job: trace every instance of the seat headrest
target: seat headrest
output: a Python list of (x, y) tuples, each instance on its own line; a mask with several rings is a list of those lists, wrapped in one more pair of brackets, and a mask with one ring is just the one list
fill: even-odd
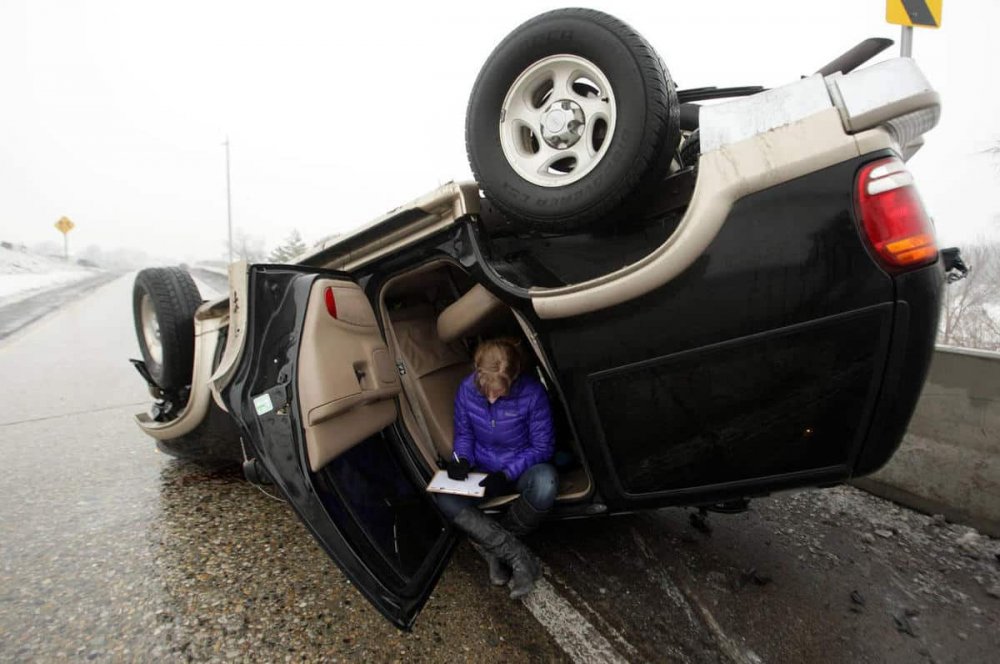
[(482, 286), (477, 284), (457, 300), (443, 310), (437, 318), (437, 329), (438, 335), (444, 342), (448, 343), (474, 334), (490, 323), (494, 322), (503, 314), (509, 311), (506, 305)]

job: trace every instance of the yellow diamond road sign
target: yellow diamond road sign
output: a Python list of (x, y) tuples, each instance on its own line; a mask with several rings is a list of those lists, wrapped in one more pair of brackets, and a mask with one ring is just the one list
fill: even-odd
[(905, 26), (927, 27), (938, 28), (941, 24), (943, 0), (886, 0), (886, 20), (890, 23)]
[(68, 218), (64, 216), (58, 220), (55, 224), (55, 228), (65, 235), (66, 234), (75, 227), (75, 224)]

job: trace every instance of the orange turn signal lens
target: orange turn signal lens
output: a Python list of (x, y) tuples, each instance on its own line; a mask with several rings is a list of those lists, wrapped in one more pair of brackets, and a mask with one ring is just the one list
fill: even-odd
[(936, 258), (937, 252), (934, 236), (926, 234), (918, 235), (891, 242), (885, 244), (884, 249), (893, 256), (895, 262), (900, 265), (910, 265), (931, 262)]

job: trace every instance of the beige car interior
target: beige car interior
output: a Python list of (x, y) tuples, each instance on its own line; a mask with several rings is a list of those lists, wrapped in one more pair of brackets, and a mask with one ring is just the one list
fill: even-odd
[[(312, 287), (305, 317), (300, 348), (298, 386), (308, 457), (312, 470), (316, 471), (341, 453), (392, 423), (396, 417), (395, 397), (400, 393), (399, 376), (381, 335), (371, 306), (361, 288), (353, 282), (319, 278)], [(327, 289), (332, 291), (337, 316), (333, 316), (327, 309)]]
[[(460, 269), (447, 262), (435, 262), (394, 278), (383, 287), (380, 299), (389, 347), (403, 371), (400, 407), (403, 420), (429, 469), (436, 469), (438, 459), (446, 460), (452, 456), (454, 400), (460, 383), (473, 371), (472, 357), (476, 343), (482, 339), (500, 336), (514, 336), (522, 339), (527, 356), (533, 354), (520, 325), (510, 309), (481, 286), (472, 282)], [(590, 493), (590, 482), (585, 470), (580, 467), (560, 473), (559, 501), (580, 500)], [(516, 497), (507, 495), (489, 502), (486, 507), (499, 505)], [(525, 371), (536, 371), (537, 359), (528, 356)], [(552, 395), (552, 408), (561, 408), (559, 399)], [(542, 377), (547, 386), (552, 382)]]

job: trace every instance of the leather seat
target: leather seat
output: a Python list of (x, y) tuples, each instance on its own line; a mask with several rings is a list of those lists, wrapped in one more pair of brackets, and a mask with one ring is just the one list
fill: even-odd
[[(442, 459), (451, 458), (454, 432), (454, 400), (460, 384), (473, 370), (472, 360), (466, 348), (458, 340), (485, 330), (507, 317), (512, 318), (509, 308), (478, 284), (438, 315), (430, 304), (417, 304), (390, 311), (389, 316), (397, 350), (407, 372), (407, 393), (414, 401), (415, 414)], [(559, 501), (577, 500), (589, 492), (590, 480), (583, 467), (560, 471)], [(516, 495), (498, 496), (480, 506), (485, 509), (492, 509), (516, 499)]]
[(437, 314), (429, 304), (419, 304), (389, 312), (398, 350), (407, 373), (409, 391), (414, 401), (415, 414), (442, 459), (451, 457), (454, 432), (454, 399), (461, 381), (472, 372), (472, 360), (464, 346), (458, 342), (446, 343), (437, 335)]
[(443, 340), (450, 342), (474, 335), (505, 319), (511, 319), (510, 309), (481, 285), (477, 284), (442, 311), (437, 320), (437, 334)]

